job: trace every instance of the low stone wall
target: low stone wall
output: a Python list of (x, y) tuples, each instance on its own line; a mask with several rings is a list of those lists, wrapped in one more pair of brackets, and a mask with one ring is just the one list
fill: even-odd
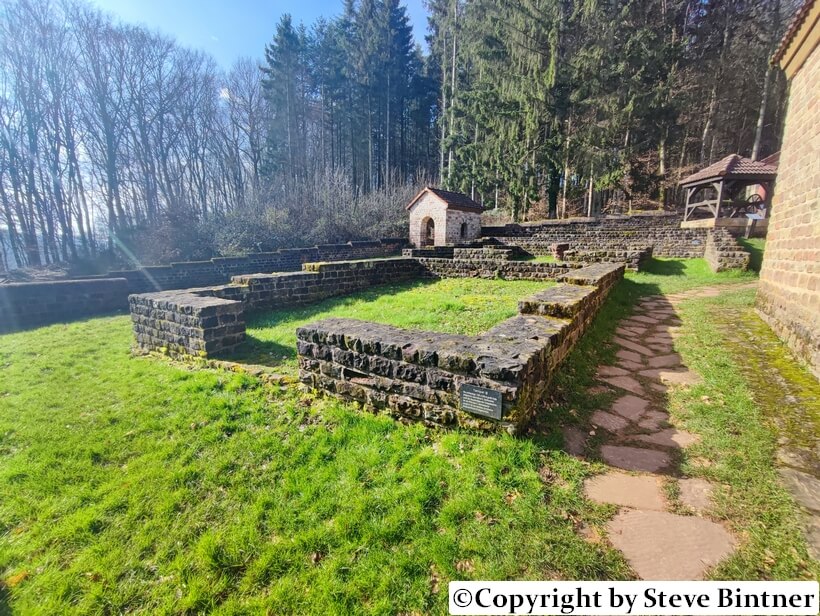
[(0, 330), (6, 331), (102, 314), (129, 307), (128, 294), (202, 287), (227, 283), (234, 276), (264, 272), (299, 271), (305, 262), (329, 262), (388, 257), (400, 254), (407, 241), (403, 239), (384, 239), (333, 245), (322, 245), (310, 248), (287, 249), (269, 253), (257, 253), (242, 257), (215, 258), (207, 261), (174, 263), (167, 266), (151, 266), (136, 270), (113, 271), (105, 276), (90, 277), (82, 279), (0, 285)]
[(564, 250), (561, 257), (568, 262), (597, 263), (625, 263), (627, 268), (634, 271), (640, 271), (653, 256), (653, 250), (652, 246), (646, 246), (619, 250), (621, 249), (585, 250)]
[(62, 322), (108, 313), (127, 308), (128, 282), (122, 278), (103, 278), (101, 279), (54, 281), (38, 283), (16, 283), (0, 285), (0, 332), (6, 332), (53, 323)]
[(750, 254), (743, 249), (729, 232), (723, 229), (717, 229), (708, 231), (704, 257), (713, 272), (719, 272), (734, 269), (746, 271), (750, 261)]
[(567, 221), (546, 221), (524, 225), (511, 224), (500, 227), (484, 227), (481, 232), (484, 239), (511, 246), (517, 246), (534, 255), (552, 255), (552, 244), (568, 243), (570, 249), (585, 251), (608, 250), (626, 250), (638, 246), (652, 246), (654, 255), (662, 257), (691, 258), (703, 258), (707, 229), (680, 229), (681, 218), (673, 215), (635, 216), (613, 219), (586, 219)]
[(417, 331), (349, 319), (327, 319), (299, 328), (297, 332), (301, 381), (306, 385), (362, 404), (372, 410), (385, 410), (402, 419), (423, 421), (428, 424), (520, 433), (533, 418), (558, 366), (590, 324), (614, 284), (624, 276), (623, 264), (596, 264), (570, 272), (561, 278), (565, 281), (520, 302), (520, 314), (475, 337)]
[(110, 271), (108, 275), (127, 279), (130, 293), (140, 293), (164, 290), (189, 288), (226, 283), (234, 276), (262, 272), (277, 272), (300, 271), (304, 263), (355, 260), (398, 256), (407, 243), (405, 239), (389, 238), (379, 240), (323, 245), (307, 248), (284, 249), (267, 253), (256, 253), (241, 257), (222, 257), (200, 262), (183, 262), (162, 266), (151, 266), (135, 270)]
[(511, 259), (515, 256), (515, 248), (511, 247), (490, 245), (477, 248), (455, 248), (453, 258), (462, 260), (493, 261), (499, 261), (497, 260), (507, 261)]
[(498, 278), (509, 280), (553, 280), (572, 269), (580, 267), (580, 264), (562, 263), (545, 263), (541, 262), (482, 259), (484, 260), (467, 259), (418, 258), (418, 261), (428, 276), (444, 278), (470, 277), (491, 279)]
[(137, 348), (144, 352), (155, 351), (177, 356), (192, 355), (206, 357), (214, 353), (229, 354), (244, 340), (246, 310), (281, 308), (309, 304), (329, 297), (347, 294), (376, 285), (418, 278), (425, 274), (416, 259), (407, 258), (370, 260), (305, 264), (301, 272), (236, 276), (230, 284), (211, 287), (130, 295), (129, 301)]

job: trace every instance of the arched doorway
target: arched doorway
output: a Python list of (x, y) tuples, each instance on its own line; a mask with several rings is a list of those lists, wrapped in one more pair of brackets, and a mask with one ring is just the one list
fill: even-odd
[(421, 221), (421, 245), (422, 247), (435, 245), (435, 224), (433, 218), (427, 217)]

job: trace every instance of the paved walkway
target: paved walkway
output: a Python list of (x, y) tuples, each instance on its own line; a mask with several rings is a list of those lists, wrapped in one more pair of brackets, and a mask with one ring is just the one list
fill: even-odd
[[(685, 387), (701, 382), (700, 376), (683, 365), (680, 356), (673, 350), (673, 340), (679, 335), (681, 323), (676, 314), (675, 305), (684, 299), (715, 296), (721, 293), (721, 287), (703, 287), (691, 291), (665, 296), (650, 296), (639, 302), (633, 315), (619, 322), (614, 341), (619, 346), (617, 366), (599, 366), (597, 379), (619, 395), (608, 409), (598, 411), (592, 415), (593, 434), (602, 435), (599, 456), (612, 468), (608, 473), (587, 480), (585, 490), (587, 497), (597, 502), (618, 505), (621, 509), (608, 526), (609, 539), (614, 546), (621, 550), (637, 575), (646, 580), (696, 580), (732, 553), (736, 540), (722, 525), (708, 518), (714, 486), (704, 479), (681, 477), (678, 462), (682, 450), (699, 441), (699, 436), (675, 427), (667, 411), (665, 394), (670, 387)], [(576, 428), (569, 428), (565, 434), (568, 450), (581, 454), (586, 436)], [(677, 492), (677, 502), (670, 502), (667, 496)]]

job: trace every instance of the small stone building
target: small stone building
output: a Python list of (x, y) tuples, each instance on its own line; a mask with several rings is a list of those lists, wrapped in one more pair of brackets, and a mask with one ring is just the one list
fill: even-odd
[(413, 198), (408, 205), (410, 230), (409, 235), (410, 242), (416, 247), (452, 245), (472, 241), (481, 236), (481, 222), (480, 217), (483, 207), (464, 194), (430, 187), (426, 187)]
[(797, 13), (772, 60), (781, 66), (791, 83), (777, 178), (765, 252), (762, 266), (757, 301), (760, 314), (797, 355), (807, 361), (816, 375), (820, 374), (820, 0), (806, 0)]

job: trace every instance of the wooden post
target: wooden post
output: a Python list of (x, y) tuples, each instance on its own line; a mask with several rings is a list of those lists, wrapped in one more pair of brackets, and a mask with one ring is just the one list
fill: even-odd
[(721, 203), (722, 203), (724, 188), (724, 182), (725, 181), (721, 180), (718, 187), (717, 200), (715, 211), (715, 221), (719, 218)]
[(685, 190), (687, 191), (686, 198), (685, 210), (684, 215), (684, 222), (687, 221), (691, 213), (690, 209), (690, 204), (692, 196), (697, 189), (694, 187), (690, 187)]

